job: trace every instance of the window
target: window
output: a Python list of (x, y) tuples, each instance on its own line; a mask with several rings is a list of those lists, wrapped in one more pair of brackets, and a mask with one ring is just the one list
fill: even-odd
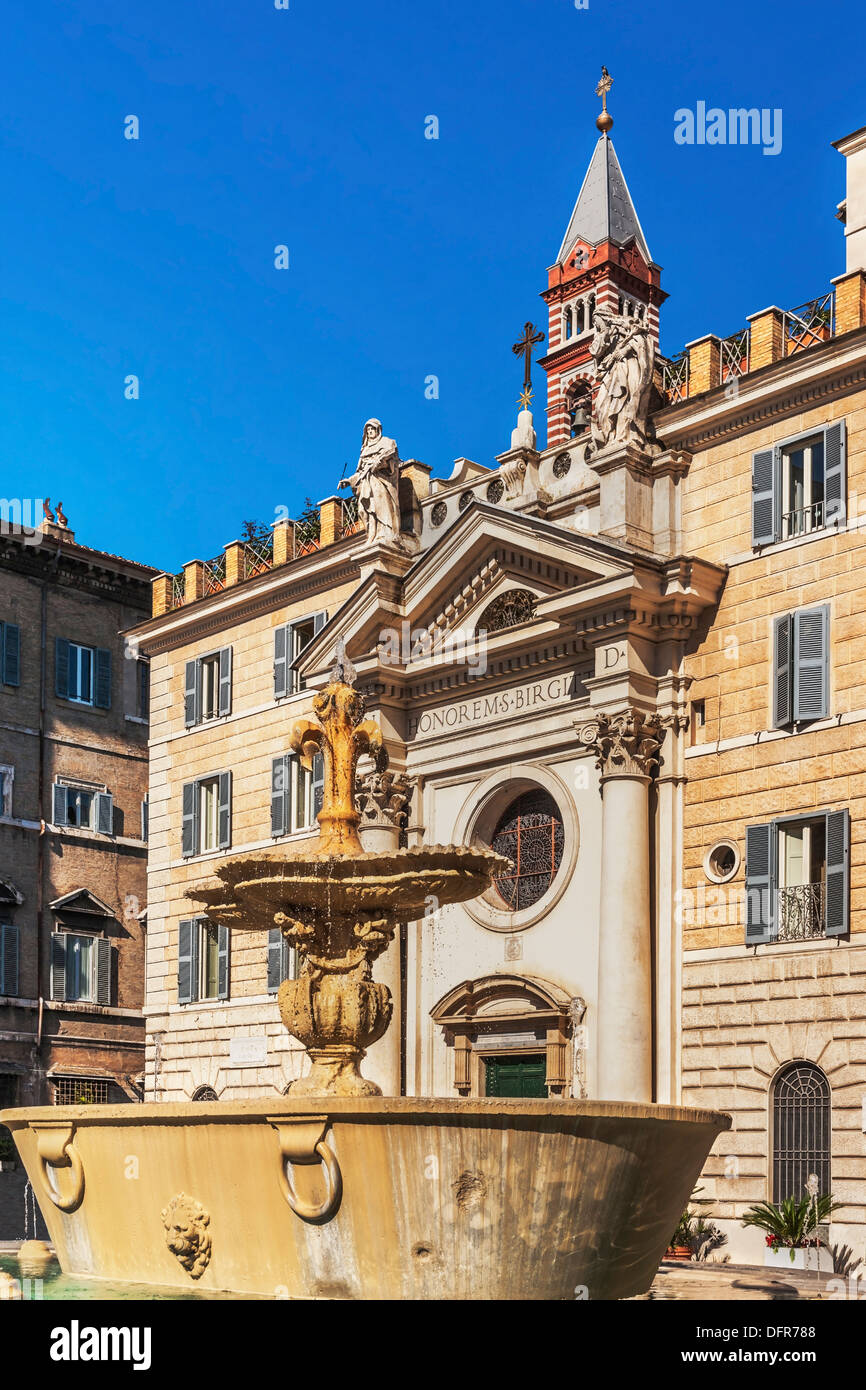
[(569, 340), (572, 336), (573, 328), (573, 320), (571, 307), (567, 307), (564, 313), (563, 336), (565, 340)]
[(495, 879), (495, 886), (508, 909), (516, 912), (531, 906), (542, 898), (550, 886), (560, 866), (564, 841), (564, 831), (558, 808), (549, 793), (539, 789), (524, 793), (513, 802), (498, 822), (491, 841), (491, 849), (512, 860), (512, 870)]
[(106, 938), (55, 931), (52, 935), (51, 962), (51, 988), (53, 1001), (92, 1002), (109, 1006), (112, 1001), (112, 981), (114, 968), (112, 944)]
[(791, 818), (746, 828), (746, 945), (753, 945), (773, 941), (792, 941), (843, 935), (849, 931), (848, 879), (849, 875), (849, 813), (847, 809), (810, 816)]
[(10, 765), (0, 765), (0, 816), (12, 819), (13, 811), (14, 766)]
[(529, 591), (522, 589), (510, 589), (501, 594), (488, 605), (479, 619), (477, 626), (477, 632), (496, 633), (532, 620), (535, 614), (536, 596)]
[(218, 1095), (212, 1086), (204, 1085), (197, 1088), (193, 1093), (191, 1100), (198, 1103), (205, 1102), (214, 1102), (218, 1101)]
[(272, 993), (277, 991), (284, 980), (297, 978), (297, 951), (289, 943), (278, 928), (268, 931), (267, 980), (267, 990)]
[(57, 1077), (52, 1079), (55, 1105), (106, 1104), (110, 1097), (110, 1082), (106, 1079), (101, 1079), (70, 1077)]
[(16, 624), (1, 622), (0, 627), (0, 678), (5, 686), (17, 687), (20, 683), (20, 627)]
[(112, 835), (114, 828), (114, 811), (112, 794), (83, 784), (57, 783), (53, 785), (53, 822), (55, 826), (65, 826), (95, 830), (98, 834)]
[(812, 433), (754, 453), (752, 461), (752, 546), (757, 547), (802, 536), (830, 525), (844, 523), (846, 515), (846, 467), (845, 422), (841, 421), (826, 426)]
[(285, 754), (272, 760), (271, 823), (271, 834), (276, 837), (314, 828), (323, 800), (324, 762), (322, 754), (313, 755), (311, 770), (304, 767), (299, 757), (292, 754)]
[(111, 701), (111, 654), (109, 650), (81, 645), (58, 637), (55, 644), (55, 688), (57, 696), (75, 703), (94, 706), (109, 709)]
[(327, 620), (327, 612), (319, 612), (278, 627), (274, 634), (274, 679), (275, 699), (298, 692), (305, 687), (295, 664), (304, 649), (324, 626)]
[(817, 1175), (819, 1196), (831, 1193), (831, 1103), (829, 1082), (821, 1068), (811, 1062), (796, 1062), (786, 1067), (776, 1078), (772, 1095), (773, 1118), (772, 1199), (777, 1204), (791, 1196), (799, 1202), (807, 1192), (806, 1184), (811, 1173)]
[(225, 647), (213, 653), (187, 662), (185, 666), (184, 717), (186, 728), (230, 714), (232, 699), (232, 647)]
[(18, 995), (19, 967), (19, 928), (10, 922), (2, 922), (0, 926), (0, 996), (13, 997)]
[(713, 845), (706, 855), (704, 862), (704, 870), (707, 877), (711, 881), (719, 884), (727, 882), (734, 878), (739, 867), (740, 861), (740, 856), (736, 845), (731, 840), (722, 840)]
[(229, 932), (227, 927), (211, 923), (206, 917), (182, 920), (179, 925), (178, 977), (178, 1003), (186, 1003), (210, 999), (227, 999), (229, 994)]
[(829, 710), (829, 606), (803, 610), (775, 618), (773, 624), (773, 668), (772, 715), (773, 727), (780, 728), (795, 723), (827, 717)]
[(182, 792), (182, 853), (185, 857), (227, 847), (231, 844), (231, 772), (224, 772), (184, 784)]

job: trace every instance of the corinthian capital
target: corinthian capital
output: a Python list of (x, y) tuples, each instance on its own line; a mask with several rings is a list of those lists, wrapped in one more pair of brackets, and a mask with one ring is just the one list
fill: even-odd
[(627, 775), (652, 776), (658, 765), (658, 753), (663, 737), (663, 731), (658, 716), (633, 709), (615, 715), (599, 714), (593, 722), (579, 727), (579, 740), (596, 754), (596, 764), (604, 776)]
[(405, 774), (374, 769), (356, 776), (355, 793), (361, 816), (361, 829), (374, 826), (401, 829), (406, 823), (414, 780)]

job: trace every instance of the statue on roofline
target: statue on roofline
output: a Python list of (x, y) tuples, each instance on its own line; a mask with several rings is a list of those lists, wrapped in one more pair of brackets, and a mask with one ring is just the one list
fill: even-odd
[(340, 482), (340, 487), (350, 487), (358, 501), (359, 519), (365, 522), (368, 542), (390, 544), (403, 549), (399, 498), (400, 462), (398, 447), (395, 440), (383, 436), (381, 422), (375, 418), (367, 421), (364, 427), (361, 451), (356, 471), (351, 477)]
[(598, 386), (592, 417), (592, 452), (597, 453), (612, 443), (635, 443), (643, 446), (647, 445), (647, 421), (653, 381), (654, 344), (646, 324), (640, 320), (597, 309), (594, 316), (591, 349)]

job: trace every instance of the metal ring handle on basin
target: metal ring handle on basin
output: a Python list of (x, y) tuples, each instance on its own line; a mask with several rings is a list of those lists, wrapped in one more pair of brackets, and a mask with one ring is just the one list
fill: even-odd
[[(71, 1213), (79, 1207), (84, 1197), (85, 1181), (82, 1161), (73, 1139), (74, 1129), (73, 1125), (59, 1126), (50, 1125), (41, 1126), (33, 1124), (37, 1132), (37, 1155), (42, 1184), (49, 1199), (62, 1212)], [(64, 1168), (68, 1166), (71, 1170), (72, 1182), (72, 1192), (66, 1197), (61, 1196), (59, 1186), (55, 1187), (49, 1179), (48, 1168)]]
[[(335, 1153), (325, 1141), (329, 1121), (327, 1117), (319, 1116), (287, 1117), (269, 1117), (269, 1122), (277, 1131), (280, 1143), (279, 1179), (282, 1192), (292, 1211), (301, 1219), (311, 1223), (321, 1223), (336, 1215), (342, 1196), (342, 1173)], [(308, 1165), (321, 1164), (324, 1169), (326, 1196), (318, 1203), (308, 1201), (297, 1195), (288, 1171), (294, 1164)]]
[(292, 1210), (302, 1219), (312, 1223), (323, 1222), (335, 1213), (342, 1195), (342, 1176), (337, 1157), (323, 1139), (316, 1144), (315, 1151), (324, 1168), (326, 1185), (326, 1195), (321, 1203), (308, 1202), (298, 1196), (292, 1185), (289, 1175), (290, 1159), (285, 1158), (281, 1166), (281, 1185), (287, 1201)]

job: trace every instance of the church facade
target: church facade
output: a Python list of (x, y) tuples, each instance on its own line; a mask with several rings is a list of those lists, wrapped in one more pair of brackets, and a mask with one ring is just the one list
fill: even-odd
[[(702, 1180), (733, 1257), (762, 1258), (737, 1219), (751, 1202), (797, 1193), (813, 1170), (839, 1203), (830, 1236), (861, 1248), (866, 1230), (866, 1150), (861, 1096), (866, 1075), (865, 763), (860, 509), (866, 424), (865, 133), (838, 144), (848, 166), (847, 268), (824, 296), (794, 311), (764, 309), (734, 338), (705, 337), (673, 360), (658, 354), (660, 282), (602, 114), (598, 141), (547, 285), (547, 446), (539, 447), (527, 396), (509, 445), (490, 465), (459, 458), (447, 478), (400, 454), (377, 420), (368, 422), (351, 498), (326, 497), (315, 520), (277, 522), (271, 534), (154, 580), (154, 616), (134, 633), (151, 671), (146, 1094), (157, 1101), (279, 1095), (300, 1075), (302, 1051), (280, 1024), (275, 990), (297, 966), (277, 930), (233, 931), (201, 914), (193, 893), (225, 853), (293, 845), (314, 833), (319, 778), (290, 752), (290, 733), (344, 647), (390, 755), (387, 774), (362, 766), (358, 789), (365, 846), (490, 843), (514, 866), (482, 898), (407, 922), (375, 972), (394, 995), (394, 1023), (365, 1063), (386, 1094), (584, 1097), (718, 1106), (735, 1116)], [(515, 350), (532, 350), (533, 325)]]

